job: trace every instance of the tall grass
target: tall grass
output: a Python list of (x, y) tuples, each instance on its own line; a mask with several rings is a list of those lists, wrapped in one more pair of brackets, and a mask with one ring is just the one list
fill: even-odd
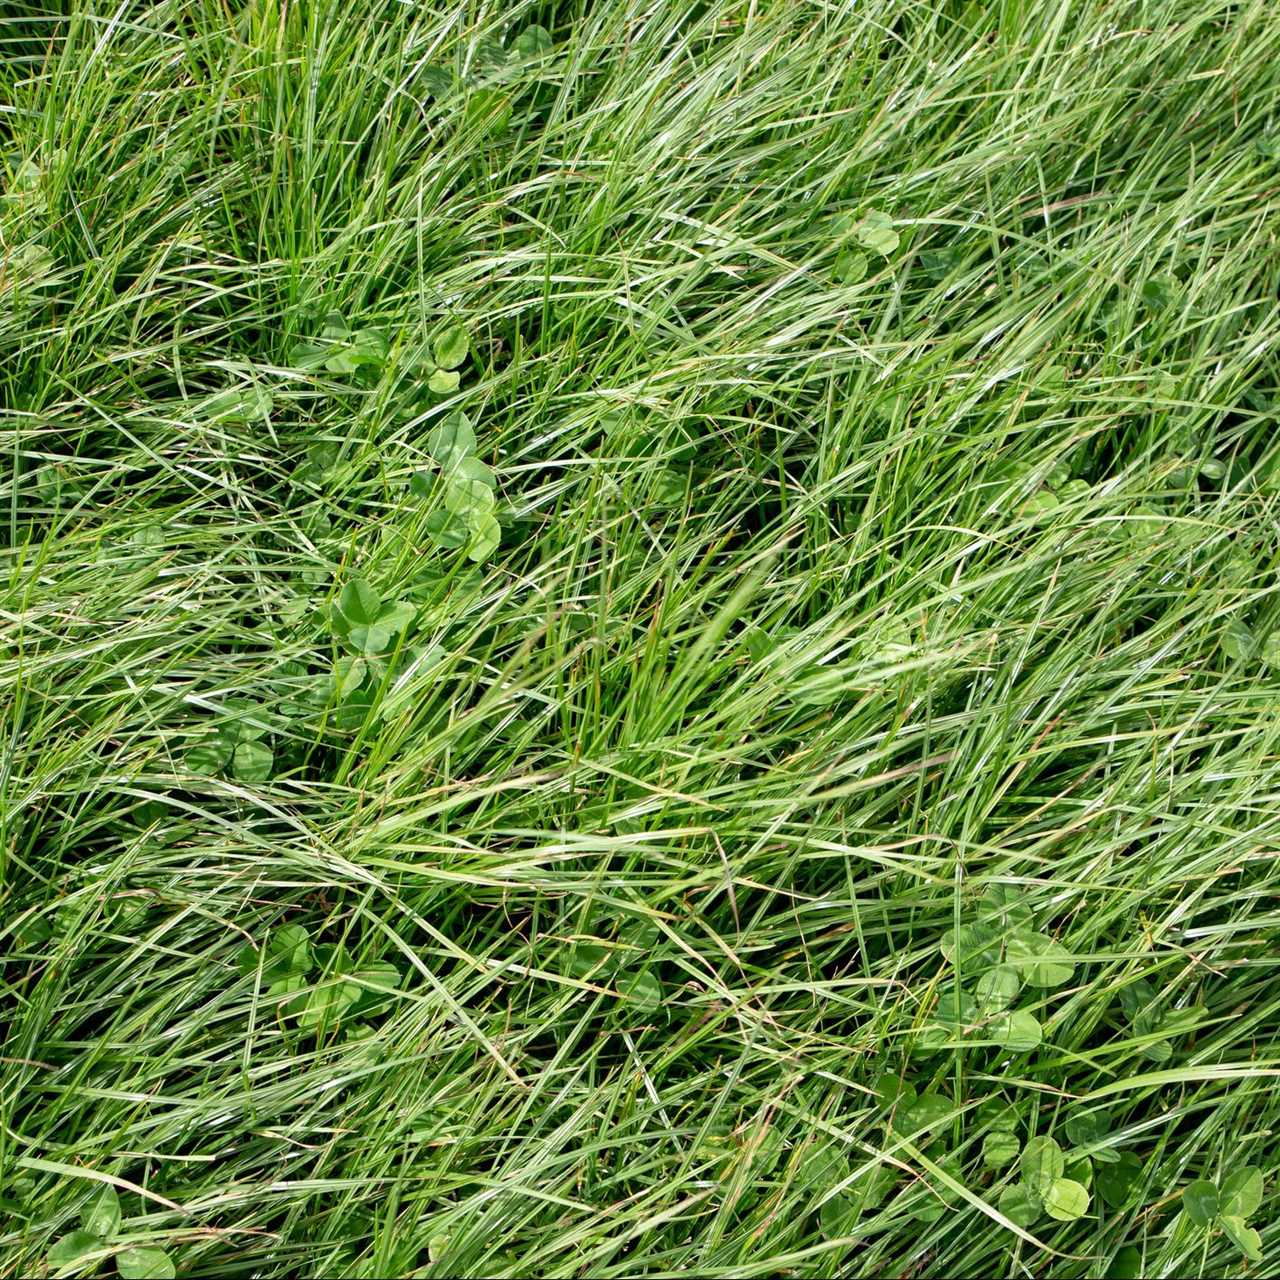
[[(1131, 1246), (1144, 1276), (1222, 1276), (1246, 1266), (1239, 1247), (1180, 1212), (1187, 1184), (1253, 1164), (1275, 1185), (1280, 1009), (1280, 636), (1277, 611), (1280, 18), (1263, 0), (513, 4), (418, 5), (389, 0), (71, 0), (0, 8), (0, 454), (0, 1275), (33, 1276), (105, 1179), (120, 1188), (123, 1244), (165, 1248), (182, 1276), (1100, 1276)], [(1018, 995), (1044, 1036), (1029, 1052), (927, 1034), (974, 966), (946, 937), (988, 921), (993, 889), (1066, 952), (1070, 980)], [(984, 1163), (983, 1144), (1010, 1107), (1021, 1143), (1107, 1108), (1085, 1216), (1018, 1225), (1000, 1205), (1019, 1168)], [(501, 546), (479, 564), (432, 543), (431, 432), (459, 408), (498, 479)], [(340, 656), (329, 609), (353, 577), (414, 606), (416, 619), (355, 717), (324, 689)], [(399, 985), (363, 979), (375, 1013), (304, 1030), (261, 959), (285, 925), (307, 929), (317, 956), (302, 993), (391, 964)], [(258, 717), (274, 762), (265, 780), (194, 771), (192, 751), (230, 717)], [(371, 372), (300, 368), (294, 354), (334, 313), (389, 344)], [(459, 320), (472, 336), (458, 391), (423, 395), (417, 361), (435, 333)], [(894, 1078), (945, 1101), (928, 1128), (887, 1122)], [(1139, 1169), (1113, 1205), (1098, 1186), (1120, 1152)], [(1278, 1232), (1263, 1200), (1258, 1274), (1274, 1274)], [(855, 243), (868, 210), (893, 219), (885, 250)], [(889, 1187), (878, 1205), (854, 1203), (874, 1176)], [(515, 41), (537, 23), (551, 50)]]

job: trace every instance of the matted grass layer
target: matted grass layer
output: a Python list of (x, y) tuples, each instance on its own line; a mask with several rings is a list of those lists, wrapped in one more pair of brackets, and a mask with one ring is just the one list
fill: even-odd
[(1042, 1277), (1275, 1275), (1280, 1059), (1280, 610), (1277, 605), (1280, 12), (1267, 0), (423, 3), (389, 0), (73, 0), (0, 6), (0, 1206), (0, 1275), (106, 1274), (283, 1277)]

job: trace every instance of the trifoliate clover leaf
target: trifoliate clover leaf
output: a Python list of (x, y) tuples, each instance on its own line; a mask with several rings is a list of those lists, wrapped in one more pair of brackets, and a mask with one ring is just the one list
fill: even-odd
[(478, 563), (488, 558), (499, 546), (501, 538), (501, 529), (497, 520), (492, 514), (482, 513), (473, 523), (472, 539), (468, 549), (468, 558)]
[(83, 1230), (75, 1230), (59, 1238), (49, 1250), (46, 1260), (50, 1271), (61, 1271), (75, 1264), (87, 1255), (103, 1247), (105, 1242), (98, 1236)]
[(1087, 1212), (1090, 1198), (1087, 1189), (1079, 1183), (1063, 1176), (1054, 1180), (1042, 1198), (1047, 1215), (1059, 1221), (1073, 1221), (1080, 1218)]
[(231, 771), (234, 777), (242, 782), (257, 783), (266, 781), (270, 776), (274, 760), (272, 749), (259, 741), (239, 742), (232, 756)]
[(344, 586), (339, 598), (339, 608), (350, 624), (370, 625), (376, 621), (382, 607), (381, 597), (373, 587), (362, 579), (353, 579)]
[(1264, 1186), (1262, 1171), (1252, 1166), (1245, 1166), (1229, 1175), (1222, 1183), (1220, 1193), (1220, 1214), (1247, 1219), (1260, 1207)]
[(81, 1222), (85, 1231), (94, 1236), (109, 1239), (116, 1235), (121, 1224), (122, 1216), (118, 1194), (114, 1186), (107, 1184), (100, 1184), (93, 1193), (81, 1216)]
[(519, 33), (514, 42), (514, 50), (521, 58), (530, 59), (545, 56), (553, 50), (553, 42), (550, 32), (544, 27), (538, 24), (531, 24)]
[(1191, 1183), (1184, 1189), (1182, 1198), (1183, 1208), (1191, 1222), (1200, 1227), (1209, 1227), (1217, 1216), (1219, 1211), (1219, 1195), (1217, 1186), (1211, 1181), (1201, 1179)]
[(1025, 1229), (1031, 1227), (1043, 1215), (1044, 1207), (1042, 1199), (1033, 1189), (1022, 1183), (1006, 1185), (1002, 1190), (997, 1203), (1000, 1213), (1016, 1225)]
[(143, 1247), (131, 1247), (118, 1252), (115, 1259), (117, 1271), (122, 1280), (173, 1280), (176, 1275), (175, 1265), (167, 1253), (159, 1249)]
[(1042, 1024), (1031, 1014), (1023, 1009), (1002, 1014), (993, 1019), (989, 1029), (990, 1037), (998, 1044), (1014, 1052), (1030, 1052), (1041, 1043), (1043, 1036)]
[(988, 1134), (984, 1140), (982, 1150), (982, 1161), (987, 1168), (1002, 1168), (1017, 1159), (1022, 1145), (1015, 1135), (1008, 1132), (997, 1131)]
[(900, 240), (898, 233), (894, 231), (892, 218), (881, 210), (873, 209), (866, 212), (852, 229), (852, 234), (857, 243), (886, 257), (891, 256), (899, 246)]
[(1065, 1159), (1059, 1144), (1050, 1136), (1040, 1136), (1029, 1140), (1023, 1150), (1020, 1163), (1021, 1180), (1043, 1199), (1055, 1181), (1063, 1177), (1065, 1172)]
[(1018, 967), (1025, 981), (1034, 986), (1057, 987), (1069, 981), (1074, 971), (1074, 965), (1067, 951), (1047, 935), (1028, 929), (1014, 929), (1006, 941), (1007, 962)]
[(456, 456), (469, 456), (475, 452), (477, 442), (473, 427), (466, 414), (458, 409), (449, 414), (428, 434), (426, 442), (427, 452), (442, 468), (446, 468)]
[(432, 339), (432, 353), (436, 364), (439, 369), (447, 371), (455, 370), (463, 364), (469, 352), (469, 336), (465, 327), (460, 323), (455, 322), (438, 331)]

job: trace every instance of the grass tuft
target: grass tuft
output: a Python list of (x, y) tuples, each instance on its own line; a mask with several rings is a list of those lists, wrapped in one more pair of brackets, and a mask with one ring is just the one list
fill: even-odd
[(0, 1275), (731, 1277), (1276, 1275), (1280, 1105), (1280, 599), (1280, 307), (1280, 19), (1266, 0), (1108, 0), (1104, 3), (406, 3), (401, 0), (71, 0), (0, 7), (0, 902)]

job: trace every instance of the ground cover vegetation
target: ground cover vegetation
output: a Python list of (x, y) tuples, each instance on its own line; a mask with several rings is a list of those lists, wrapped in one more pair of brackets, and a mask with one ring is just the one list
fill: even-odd
[(758, 0), (409, 3), (398, 0), (13, 0), (0, 6), (0, 1266), (2, 1276), (1092, 1277), (1276, 1275), (1280, 1033), (1279, 285), (1280, 12), (1264, 0)]

